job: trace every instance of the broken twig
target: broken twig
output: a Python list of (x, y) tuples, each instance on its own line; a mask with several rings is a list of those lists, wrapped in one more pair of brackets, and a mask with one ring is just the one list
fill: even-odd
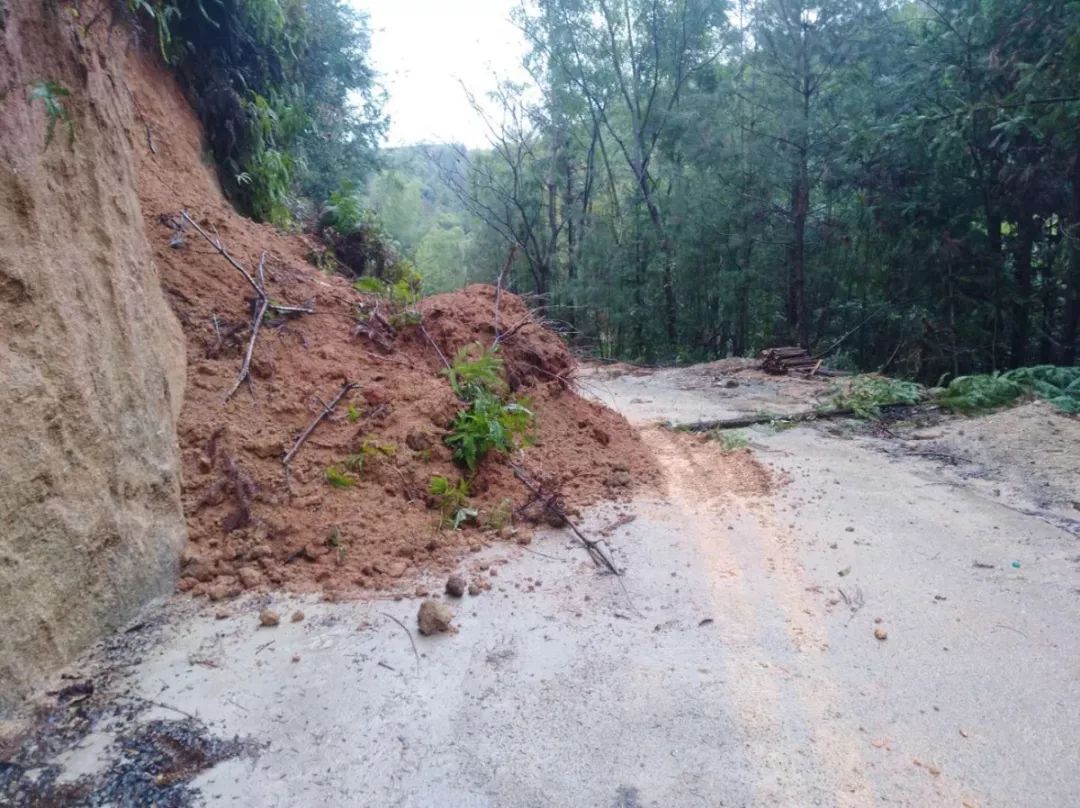
[(419, 654), (412, 634), (402, 621), (390, 614), (383, 612), (378, 613), (394, 622), (404, 631), (410, 642), (414, 655), (417, 675), (419, 675), (420, 669), (420, 665)]
[[(246, 380), (250, 383), (250, 368), (254, 349), (265, 314), (269, 305), (269, 300), (264, 294), (261, 298), (252, 325), (252, 332), (239, 375), (234, 385), (225, 397), (226, 401), (238, 390), (242, 383)], [(263, 276), (266, 253), (264, 250), (261, 255), (257, 271), (260, 284), (263, 285)]]
[(446, 356), (427, 330), (422, 321), (419, 325), (421, 332), (437, 353), (444, 365), (448, 370), (451, 369), (451, 365)]
[(599, 566), (603, 566), (616, 576), (622, 575), (597, 542), (587, 538), (568, 517), (565, 512), (555, 501), (555, 497), (546, 497), (541, 490), (530, 481), (522, 468), (515, 464), (511, 464), (514, 474), (521, 482), (544, 506), (548, 510), (568, 526), (579, 540), (586, 548), (595, 563)]
[(322, 404), (320, 399), (321, 411), (306, 428), (283, 458), (283, 464), (288, 468), (289, 463), (323, 418), (330, 414), (343, 397), (350, 391), (359, 386), (358, 384), (346, 381), (329, 405)]

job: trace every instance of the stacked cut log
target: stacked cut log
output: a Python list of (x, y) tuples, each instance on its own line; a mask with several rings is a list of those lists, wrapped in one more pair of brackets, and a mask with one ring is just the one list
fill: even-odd
[(797, 346), (769, 348), (761, 352), (761, 369), (768, 373), (776, 375), (782, 375), (794, 370), (805, 372), (813, 371), (821, 365), (820, 359), (814, 359), (806, 349)]

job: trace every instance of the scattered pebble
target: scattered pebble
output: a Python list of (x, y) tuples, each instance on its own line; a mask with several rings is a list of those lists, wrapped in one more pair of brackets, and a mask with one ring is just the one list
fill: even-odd
[(295, 623), (303, 621), (305, 619), (305, 615), (303, 611), (297, 610), (292, 614), (291, 618), (291, 622)]
[(874, 629), (874, 636), (877, 640), (882, 641), (887, 639), (888, 635), (887, 631), (880, 626)]
[(467, 586), (465, 579), (461, 576), (455, 574), (448, 577), (445, 587), (446, 593), (452, 597), (459, 598), (465, 594)]
[(259, 615), (260, 625), (264, 627), (273, 627), (278, 626), (280, 622), (280, 618), (278, 614), (272, 610), (268, 609), (264, 609)]
[(480, 594), (481, 590), (479, 586), (475, 583), (471, 583), (468, 587), (468, 592), (470, 596), (476, 596)]

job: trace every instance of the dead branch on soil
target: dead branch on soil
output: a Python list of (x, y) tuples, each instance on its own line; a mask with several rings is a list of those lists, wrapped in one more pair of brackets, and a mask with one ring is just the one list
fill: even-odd
[(786, 415), (771, 413), (767, 413), (741, 418), (713, 420), (706, 420), (682, 424), (675, 424), (671, 427), (676, 431), (697, 432), (741, 428), (778, 421), (803, 422), (849, 416), (855, 414), (849, 409), (805, 411)]
[(237, 380), (225, 397), (226, 402), (232, 397), (246, 379), (251, 385), (250, 368), (254, 349), (264, 316), (269, 309), (284, 315), (313, 314), (314, 310), (313, 301), (300, 306), (291, 306), (275, 304), (270, 299), (266, 291), (264, 271), (266, 256), (265, 249), (261, 254), (257, 270), (257, 277), (253, 277), (239, 262), (230, 255), (216, 235), (213, 239), (186, 211), (181, 210), (181, 219), (187, 222), (235, 268), (240, 272), (257, 294), (257, 305), (252, 326), (252, 332), (241, 369)]
[(347, 393), (359, 386), (358, 384), (346, 381), (328, 406), (320, 401), (322, 408), (319, 413), (306, 428), (283, 458), (283, 464), (287, 470), (290, 462), (317, 426), (327, 415), (331, 414), (336, 406)]
[(314, 303), (310, 302), (300, 306), (291, 306), (274, 303), (269, 300), (264, 287), (232, 256), (228, 252), (221, 242), (219, 237), (211, 237), (185, 210), (181, 210), (182, 219), (192, 225), (199, 234), (237, 270), (241, 273), (260, 299), (268, 301), (268, 308), (278, 313), (287, 315), (294, 314), (314, 314)]
[(451, 364), (446, 356), (427, 330), (422, 321), (421, 320), (419, 327), (426, 340), (430, 343), (437, 353), (447, 370), (451, 369)]
[[(246, 379), (251, 386), (250, 369), (254, 349), (262, 323), (269, 305), (269, 299), (263, 295), (256, 310), (252, 324), (251, 335), (239, 375), (234, 385), (224, 398), (227, 402)], [(260, 286), (264, 286), (264, 266), (267, 252), (263, 251), (261, 255), (257, 270)]]
[(547, 494), (538, 486), (531, 481), (522, 467), (516, 464), (510, 464), (516, 477), (534, 496), (544, 507), (549, 512), (555, 516), (558, 521), (568, 526), (578, 539), (586, 548), (590, 556), (597, 565), (605, 567), (616, 576), (622, 575), (612, 561), (597, 542), (587, 538), (569, 518), (562, 507), (558, 503), (558, 494)]
[[(704, 432), (718, 430), (742, 428), (779, 421), (790, 422), (808, 422), (853, 416), (855, 412), (849, 408), (804, 411), (790, 414), (774, 414), (767, 413), (734, 419), (707, 420), (681, 424), (673, 424), (669, 427), (677, 431), (692, 432)], [(882, 412), (900, 408), (911, 407), (912, 405), (902, 402), (877, 405)]]

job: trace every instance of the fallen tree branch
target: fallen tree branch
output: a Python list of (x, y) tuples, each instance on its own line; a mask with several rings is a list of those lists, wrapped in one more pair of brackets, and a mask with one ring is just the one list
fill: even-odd
[[(254, 349), (265, 314), (269, 305), (269, 300), (264, 294), (259, 301), (259, 306), (256, 311), (252, 325), (252, 332), (239, 375), (234, 385), (225, 397), (226, 401), (231, 398), (246, 379), (250, 383), (250, 368)], [(257, 271), (260, 284), (262, 284), (266, 252), (262, 251)]]
[[(671, 424), (670, 427), (676, 431), (695, 432), (741, 428), (778, 421), (797, 422), (807, 422), (852, 416), (856, 414), (851, 408), (837, 408), (835, 409), (803, 411), (789, 414), (766, 413), (742, 418), (730, 419), (708, 420), (679, 424)], [(914, 405), (901, 402), (877, 405), (880, 410), (909, 407)]]
[(220, 241), (210, 237), (203, 228), (196, 223), (186, 210), (181, 210), (181, 217), (195, 228), (198, 233), (209, 243), (237, 270), (243, 275), (245, 279), (261, 299), (266, 297), (264, 290), (260, 287), (256, 281), (244, 267), (229, 254)]
[(425, 338), (433, 347), (446, 368), (446, 369), (450, 370), (452, 366), (446, 356), (427, 330), (422, 321), (421, 321), (419, 325), (421, 331)]
[(274, 303), (270, 301), (266, 293), (264, 284), (258, 281), (232, 256), (228, 252), (221, 243), (219, 238), (212, 238), (185, 210), (181, 210), (181, 218), (187, 222), (237, 270), (242, 274), (250, 286), (254, 289), (260, 300), (266, 300), (270, 309), (282, 314), (314, 314), (314, 302), (300, 306), (291, 306)]
[(287, 469), (290, 462), (307, 439), (322, 420), (333, 411), (336, 406), (347, 393), (359, 386), (358, 384), (346, 381), (328, 406), (319, 401), (322, 409), (319, 413), (306, 428), (283, 458), (282, 462)]
[(773, 413), (765, 413), (742, 418), (710, 420), (706, 420), (681, 424), (673, 424), (672, 428), (677, 431), (694, 432), (741, 428), (778, 421), (802, 422), (848, 416), (854, 414), (851, 409), (836, 409), (832, 410), (815, 410), (799, 412), (786, 415)]
[(599, 566), (603, 566), (616, 576), (622, 575), (612, 561), (603, 550), (598, 542), (588, 539), (569, 518), (563, 509), (559, 507), (554, 497), (546, 497), (541, 490), (530, 481), (522, 468), (516, 464), (511, 464), (514, 474), (525, 487), (542, 503), (544, 507), (569, 527), (578, 539), (586, 548), (594, 562)]

